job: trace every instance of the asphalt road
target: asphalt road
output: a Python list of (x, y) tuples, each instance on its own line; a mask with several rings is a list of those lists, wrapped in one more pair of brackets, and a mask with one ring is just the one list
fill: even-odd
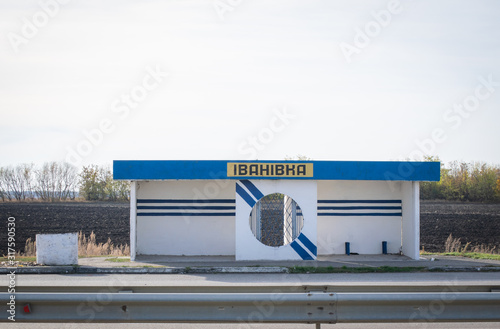
[[(16, 275), (17, 286), (100, 286), (107, 287), (114, 284), (125, 286), (139, 286), (143, 285), (152, 286), (229, 286), (282, 285), (395, 285), (437, 285), (441, 284), (450, 285), (465, 285), (484, 284), (500, 287), (500, 272), (430, 272), (425, 273), (381, 273), (359, 274), (235, 274), (194, 274), (190, 275), (158, 274), (101, 274), (79, 275), (75, 274), (69, 275)], [(4, 275), (2, 284), (6, 284), (8, 277)]]

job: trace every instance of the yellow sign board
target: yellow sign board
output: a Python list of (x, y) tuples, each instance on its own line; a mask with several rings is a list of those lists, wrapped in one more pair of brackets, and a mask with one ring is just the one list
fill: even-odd
[(284, 178), (289, 177), (313, 177), (313, 163), (248, 163), (227, 163), (227, 177), (282, 177)]

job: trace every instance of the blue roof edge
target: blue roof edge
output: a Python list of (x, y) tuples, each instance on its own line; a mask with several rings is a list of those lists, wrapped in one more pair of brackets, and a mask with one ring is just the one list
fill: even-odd
[[(115, 180), (201, 180), (230, 179), (235, 180), (244, 178), (255, 179), (285, 179), (308, 180), (371, 180), (394, 181), (440, 181), (440, 162), (394, 161), (306, 161), (236, 160), (113, 160), (113, 176)], [(314, 177), (227, 177), (227, 163), (235, 163), (312, 163), (314, 167)]]

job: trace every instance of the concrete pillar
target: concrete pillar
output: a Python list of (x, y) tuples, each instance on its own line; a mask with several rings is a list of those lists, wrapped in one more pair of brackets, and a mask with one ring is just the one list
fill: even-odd
[(130, 257), (131, 261), (134, 261), (136, 257), (136, 251), (137, 233), (136, 229), (137, 225), (137, 187), (138, 183), (135, 181), (131, 181), (130, 196)]
[(413, 259), (418, 260), (419, 258), (420, 232), (420, 213), (419, 190), (419, 182), (404, 182), (403, 195), (403, 214), (402, 237), (402, 244), (403, 254)]

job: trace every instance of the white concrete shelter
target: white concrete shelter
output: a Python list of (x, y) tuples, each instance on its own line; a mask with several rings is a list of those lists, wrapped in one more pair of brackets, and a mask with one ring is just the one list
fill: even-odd
[(131, 181), (130, 247), (132, 261), (139, 255), (234, 256), (236, 260), (313, 260), (322, 255), (345, 254), (348, 242), (351, 252), (362, 254), (401, 253), (415, 259), (419, 259), (419, 181), (439, 181), (440, 163), (434, 162), (306, 161), (135, 161), (115, 160), (114, 165), (114, 179)]

